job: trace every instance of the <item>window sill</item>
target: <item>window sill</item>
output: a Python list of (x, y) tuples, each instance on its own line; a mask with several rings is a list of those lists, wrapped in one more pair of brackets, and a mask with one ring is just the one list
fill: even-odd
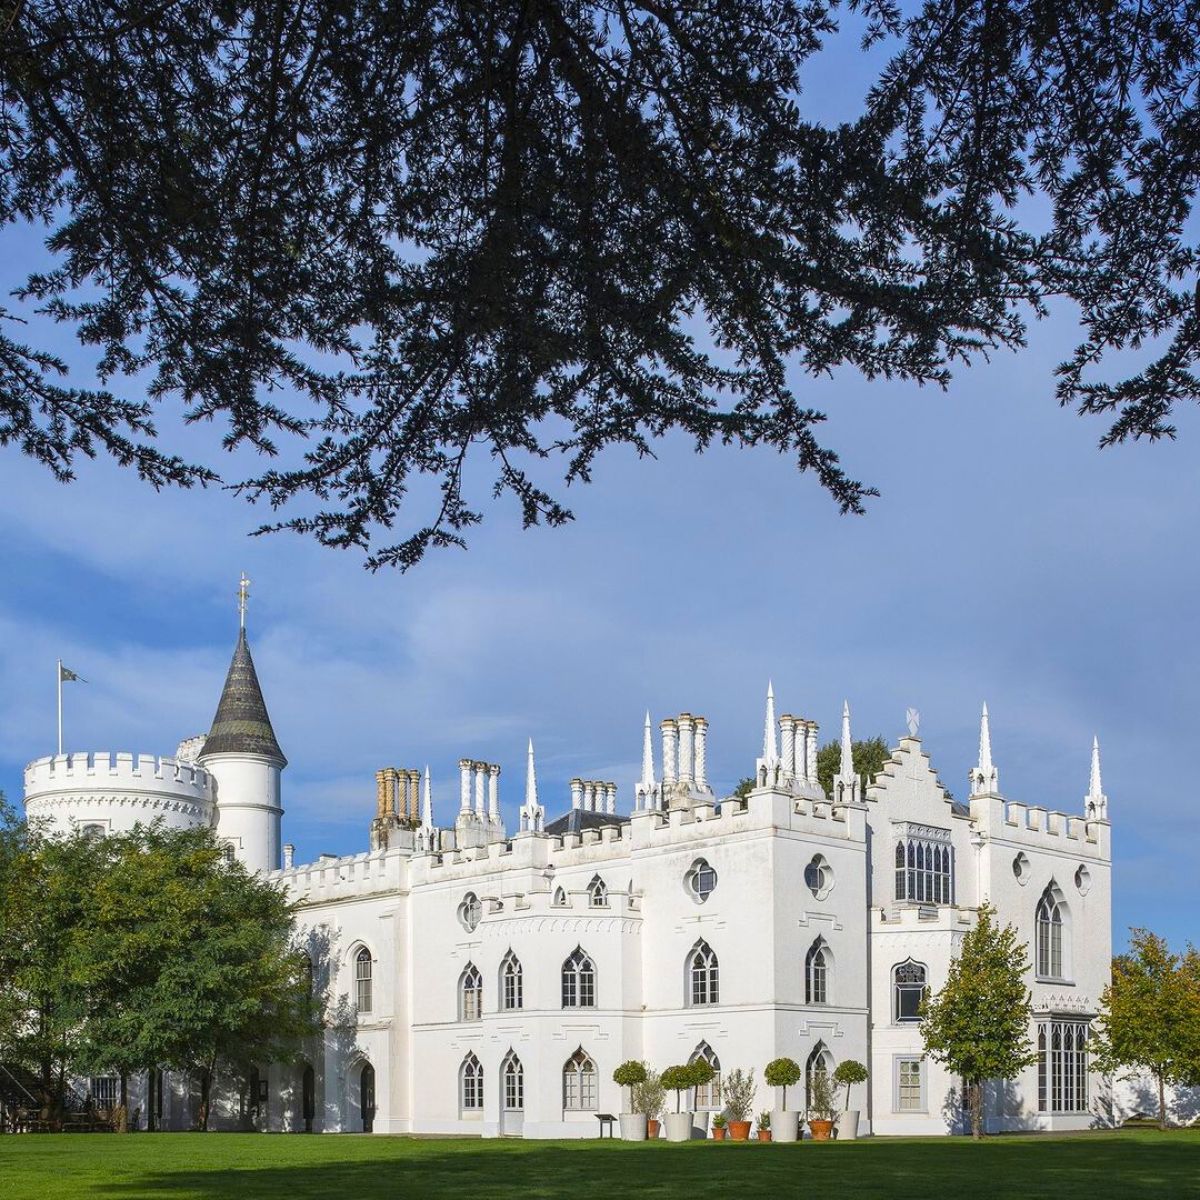
[(1035, 975), (1035, 982), (1042, 984), (1051, 984), (1059, 986), (1075, 987), (1074, 980), (1070, 978), (1041, 975)]

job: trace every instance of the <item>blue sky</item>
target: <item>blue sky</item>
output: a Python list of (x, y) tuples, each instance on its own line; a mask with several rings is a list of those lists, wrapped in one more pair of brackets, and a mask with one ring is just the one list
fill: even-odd
[[(1200, 706), (1200, 654), (1189, 623), (1200, 598), (1200, 422), (1183, 412), (1178, 443), (1096, 450), (1103, 426), (1055, 407), (1051, 370), (1076, 339), (1069, 313), (1034, 327), (1028, 350), (959, 372), (949, 393), (857, 378), (797, 382), (803, 400), (830, 413), (825, 435), (853, 474), (882, 489), (865, 517), (841, 517), (814, 482), (771, 453), (717, 450), (698, 458), (682, 440), (663, 443), (657, 462), (611, 452), (599, 462), (593, 485), (567, 494), (578, 520), (566, 529), (522, 532), (512, 504), (491, 505), (467, 552), (439, 552), (410, 574), (364, 572), (359, 558), (286, 535), (247, 536), (267, 515), (222, 492), (155, 494), (109, 463), (84, 464), (74, 485), (62, 486), (11, 448), (0, 450), (0, 546), (0, 790), (19, 798), (23, 763), (54, 750), (54, 662), (58, 656), (91, 682), (66, 687), (67, 748), (172, 753), (179, 739), (208, 729), (235, 638), (238, 572), (253, 578), (249, 634), (275, 728), (291, 763), (284, 777), (285, 835), (304, 857), (365, 849), (378, 766), (432, 767), (436, 816), (449, 823), (457, 806), (457, 759), (467, 756), (500, 762), (503, 808), (511, 826), (522, 795), (525, 738), (534, 737), (543, 800), (553, 816), (568, 805), (571, 775), (619, 780), (621, 808), (630, 806), (645, 709), (657, 719), (686, 709), (710, 718), (710, 775), (721, 790), (750, 772), (761, 741), (763, 692), (772, 677), (781, 709), (815, 718), (832, 738), (843, 698), (850, 700), (856, 735), (898, 738), (908, 705), (921, 709), (923, 741), (944, 781), (960, 798), (975, 755), (980, 703), (988, 701), (1002, 790), (1010, 798), (1081, 813), (1092, 734), (1100, 736), (1115, 848), (1114, 933), (1118, 946), (1128, 925), (1149, 925), (1178, 944), (1194, 937), (1200, 818), (1190, 787)], [(31, 235), (10, 231), (0, 237), (6, 291), (39, 256)], [(814, 78), (814, 105), (837, 109), (840, 64), (831, 59)], [(219, 430), (198, 430), (186, 440), (216, 460)]]

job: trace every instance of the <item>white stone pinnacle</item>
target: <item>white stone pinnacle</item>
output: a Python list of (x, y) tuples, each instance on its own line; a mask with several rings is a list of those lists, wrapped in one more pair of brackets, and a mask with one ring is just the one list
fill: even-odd
[(648, 709), (645, 716), (642, 762), (641, 784), (648, 789), (653, 788), (654, 784), (654, 769), (652, 739), (652, 728), (650, 714)]
[(773, 683), (769, 680), (767, 694), (764, 732), (763, 755), (764, 763), (771, 765), (777, 764), (779, 758), (777, 736), (777, 725), (775, 713), (775, 699), (773, 689)]
[(1091, 758), (1090, 780), (1088, 796), (1089, 800), (1099, 800), (1103, 797), (1101, 776), (1100, 755), (1098, 737), (1094, 737)]
[(431, 829), (433, 824), (432, 817), (431, 780), (430, 768), (427, 764), (424, 771), (423, 784), (422, 825), (427, 829)]
[(850, 721), (850, 712), (848, 701), (844, 701), (842, 719), (839, 776), (845, 780), (852, 779), (854, 774), (853, 761), (853, 754)]
[(527, 770), (525, 792), (525, 804), (530, 813), (537, 806), (538, 802), (533, 743), (531, 737), (528, 742), (527, 759)]
[(990, 779), (993, 771), (988, 708), (985, 701), (982, 708), (979, 742), (978, 771), (985, 781)]

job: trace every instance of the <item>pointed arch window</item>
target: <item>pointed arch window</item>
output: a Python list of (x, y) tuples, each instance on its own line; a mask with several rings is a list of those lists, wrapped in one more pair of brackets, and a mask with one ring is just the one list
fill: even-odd
[(477, 1111), (483, 1109), (483, 1068), (476, 1056), (472, 1053), (468, 1053), (461, 1064), (460, 1071), (460, 1098), (461, 1106), (464, 1111)]
[(832, 955), (823, 938), (818, 938), (808, 950), (805, 963), (805, 1003), (812, 1005), (824, 1005), (830, 1003), (829, 999), (832, 970)]
[(1036, 970), (1039, 978), (1059, 980), (1066, 977), (1066, 932), (1068, 913), (1067, 906), (1053, 881), (1042, 894), (1036, 910)]
[(555, 889), (552, 902), (554, 907), (568, 907), (568, 902), (567, 892), (560, 886)]
[(473, 964), (469, 963), (460, 977), (460, 989), (459, 1020), (464, 1021), (480, 1021), (482, 1016), (482, 1001), (483, 983), (481, 974)]
[(718, 1057), (707, 1042), (701, 1042), (689, 1058), (689, 1065), (700, 1060), (706, 1061), (713, 1071), (712, 1079), (706, 1084), (698, 1086), (694, 1089), (694, 1107), (696, 1111), (709, 1111), (720, 1110), (722, 1102), (721, 1064)]
[(920, 1007), (926, 993), (927, 985), (927, 970), (924, 965), (909, 959), (893, 968), (894, 1021), (898, 1023), (916, 1022), (920, 1020)]
[(523, 1066), (514, 1051), (510, 1050), (503, 1061), (501, 1068), (503, 1105), (506, 1111), (522, 1111), (524, 1107), (524, 1089)]
[(361, 947), (357, 953), (355, 960), (356, 1007), (359, 1014), (368, 1014), (372, 1011), (373, 1003), (373, 961), (371, 953), (366, 947)]
[(716, 954), (706, 942), (700, 941), (693, 949), (688, 958), (688, 986), (689, 1003), (693, 1006), (714, 1005), (719, 1003), (719, 963)]
[(573, 953), (564, 963), (562, 969), (562, 1008), (595, 1007), (595, 968), (591, 958), (578, 946)]
[(589, 906), (595, 908), (607, 908), (609, 904), (607, 887), (602, 878), (598, 875), (593, 878), (588, 887)]
[(827, 1077), (832, 1075), (835, 1065), (833, 1056), (823, 1042), (819, 1041), (814, 1047), (806, 1061), (805, 1070), (806, 1098), (806, 1108), (811, 1104), (812, 1086), (814, 1075), (823, 1074)]
[(306, 951), (300, 951), (297, 960), (298, 971), (300, 980), (305, 992), (306, 1000), (311, 1001), (314, 994), (315, 971), (312, 958)]
[(517, 1010), (523, 1008), (523, 973), (521, 964), (513, 951), (509, 950), (502, 961), (501, 968), (501, 1008), (506, 1011)]
[(565, 1064), (563, 1070), (563, 1085), (564, 1109), (568, 1111), (595, 1111), (598, 1105), (597, 1075), (595, 1065), (589, 1056), (580, 1048)]

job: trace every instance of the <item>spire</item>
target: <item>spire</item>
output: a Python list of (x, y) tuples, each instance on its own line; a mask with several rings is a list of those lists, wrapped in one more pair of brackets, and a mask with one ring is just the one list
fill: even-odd
[(1091, 758), (1090, 778), (1088, 799), (1098, 801), (1103, 797), (1101, 777), (1100, 752), (1097, 737), (1094, 737)]
[(432, 828), (433, 822), (432, 816), (431, 779), (430, 769), (427, 763), (424, 771), (423, 782), (422, 813), (421, 825), (427, 829)]
[(990, 725), (988, 708), (986, 702), (982, 706), (980, 725), (979, 746), (977, 766), (970, 774), (971, 794), (998, 793), (998, 771), (993, 761), (990, 734)]
[(288, 764), (276, 739), (267, 710), (243, 627), (239, 631), (238, 639), (214, 719), (199, 758), (229, 754), (247, 754), (270, 758), (281, 768)]
[(833, 781), (833, 799), (836, 804), (858, 803), (861, 795), (861, 782), (854, 770), (849, 702), (844, 700), (842, 718), (839, 770)]
[(531, 810), (537, 806), (538, 802), (533, 743), (531, 737), (528, 742), (527, 759), (527, 767), (525, 791), (525, 806)]
[(842, 720), (840, 755), (839, 776), (844, 779), (850, 779), (854, 776), (853, 759), (853, 751), (850, 722), (850, 713), (848, 701), (844, 701)]
[(645, 716), (642, 761), (641, 784), (651, 789), (654, 785), (654, 769), (652, 739), (652, 728), (650, 714), (648, 709)]
[(978, 770), (986, 777), (990, 777), (993, 770), (990, 736), (989, 718), (987, 705), (984, 701), (982, 708), (979, 743)]
[(779, 759), (777, 736), (777, 726), (775, 712), (775, 699), (773, 689), (773, 683), (769, 680), (767, 693), (764, 731), (763, 754), (763, 760), (766, 765), (775, 765)]

